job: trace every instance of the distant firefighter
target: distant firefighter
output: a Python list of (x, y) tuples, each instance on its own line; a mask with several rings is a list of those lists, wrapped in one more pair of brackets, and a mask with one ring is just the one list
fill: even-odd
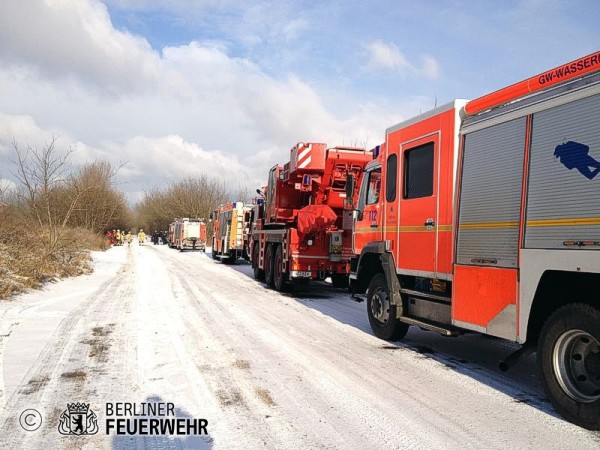
[(140, 229), (137, 236), (138, 236), (138, 241), (139, 245), (143, 245), (146, 237), (146, 235), (143, 230), (144, 229)]

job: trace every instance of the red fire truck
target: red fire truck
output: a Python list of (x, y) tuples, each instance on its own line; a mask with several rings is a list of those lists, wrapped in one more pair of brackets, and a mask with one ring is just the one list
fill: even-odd
[[(285, 289), (288, 281), (307, 282), (312, 279), (324, 279), (330, 276), (335, 287), (348, 287), (348, 262), (351, 255), (352, 213), (354, 192), (346, 193), (346, 181), (348, 176), (360, 180), (366, 164), (373, 156), (363, 149), (346, 147), (327, 148), (326, 144), (314, 143), (299, 143), (291, 149), (291, 160), (283, 166), (274, 166), (270, 171), (264, 199), (254, 206), (252, 236), (250, 249), (255, 279), (265, 279), (267, 284), (278, 290)], [(344, 227), (344, 205), (347, 209), (346, 227)]]
[(206, 225), (202, 219), (198, 219), (180, 218), (182, 219), (177, 219), (169, 225), (169, 240), (171, 248), (176, 248), (182, 251), (189, 249), (205, 251), (206, 243)]
[(210, 216), (213, 223), (212, 256), (214, 260), (219, 259), (226, 264), (232, 264), (240, 258), (249, 259), (248, 245), (249, 241), (250, 221), (252, 207), (241, 202), (231, 202), (219, 206)]
[(508, 339), (523, 345), (500, 365), (505, 370), (525, 355), (537, 351), (539, 373), (551, 402), (566, 419), (590, 429), (600, 429), (600, 175), (600, 70), (600, 51), (473, 101), (457, 100), (387, 129), (378, 157), (367, 165), (354, 215), (354, 248), (357, 255), (351, 262), (351, 283), (356, 296), (366, 295), (369, 322), (376, 336), (388, 340), (401, 339), (411, 324), (447, 335), (476, 332)]

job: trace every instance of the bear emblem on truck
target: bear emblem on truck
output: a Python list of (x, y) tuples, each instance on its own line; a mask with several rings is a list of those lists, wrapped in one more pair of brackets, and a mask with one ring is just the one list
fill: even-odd
[(555, 158), (558, 158), (563, 165), (569, 170), (576, 169), (584, 176), (590, 180), (596, 177), (600, 171), (600, 162), (591, 156), (589, 154), (589, 146), (573, 141), (567, 141), (566, 143), (556, 146), (554, 153)]

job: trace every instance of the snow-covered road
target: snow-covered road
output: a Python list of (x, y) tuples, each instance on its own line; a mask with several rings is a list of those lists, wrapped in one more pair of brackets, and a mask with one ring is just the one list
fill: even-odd
[[(95, 273), (47, 286), (44, 291), (33, 292), (0, 304), (0, 448), (196, 448), (233, 449), (262, 448), (285, 449), (492, 448), (600, 449), (600, 434), (587, 431), (563, 421), (547, 402), (536, 380), (533, 357), (505, 375), (495, 370), (495, 363), (514, 348), (506, 342), (475, 335), (449, 339), (413, 328), (402, 342), (388, 343), (375, 338), (370, 331), (364, 304), (353, 302), (346, 293), (319, 282), (302, 291), (282, 295), (253, 280), (250, 266), (243, 262), (231, 267), (212, 260), (209, 254), (174, 251), (165, 246), (130, 246), (94, 254)], [(106, 433), (107, 404), (162, 402), (173, 403), (177, 417), (207, 419), (208, 436), (126, 436)], [(85, 402), (97, 416), (98, 432), (89, 436), (61, 435), (57, 429), (68, 403)], [(27, 432), (20, 424), (21, 412), (35, 408), (43, 419), (39, 429)]]

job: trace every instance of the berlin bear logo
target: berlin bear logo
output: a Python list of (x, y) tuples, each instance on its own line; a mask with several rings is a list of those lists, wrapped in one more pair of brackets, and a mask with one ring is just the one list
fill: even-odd
[(60, 422), (58, 428), (59, 432), (64, 435), (90, 435), (98, 433), (97, 415), (89, 408), (89, 404), (85, 403), (74, 403), (72, 404), (67, 404), (68, 409), (64, 411), (60, 417)]
[(569, 170), (576, 169), (584, 176), (590, 180), (594, 179), (600, 171), (600, 162), (591, 156), (589, 154), (589, 146), (575, 141), (569, 141), (560, 145), (556, 146), (554, 153), (555, 158), (558, 158), (563, 165)]

